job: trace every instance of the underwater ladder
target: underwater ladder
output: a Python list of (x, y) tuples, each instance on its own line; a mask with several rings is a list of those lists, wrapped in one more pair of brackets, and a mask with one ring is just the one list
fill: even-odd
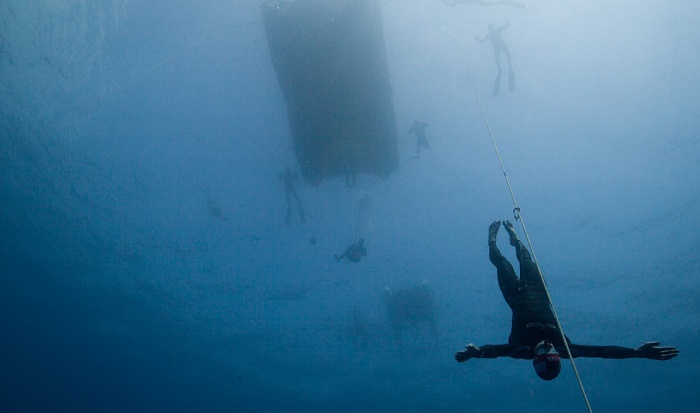
[[(477, 101), (486, 127), (496, 154), (514, 205), (513, 213), (516, 220), (520, 222), (524, 234), (528, 243), (533, 260), (537, 268), (546, 293), (547, 298), (563, 341), (584, 400), (589, 413), (593, 413), (592, 409), (583, 384), (573, 358), (565, 335), (553, 303), (538, 261), (530, 238), (528, 234), (522, 214), (517, 202), (502, 159), (479, 96), (476, 89), (469, 70), (465, 54), (462, 47), (458, 46), (463, 63), (475, 97)], [(458, 37), (454, 28), (452, 17), (448, 14), (448, 21), (456, 44), (460, 45), (457, 41)]]

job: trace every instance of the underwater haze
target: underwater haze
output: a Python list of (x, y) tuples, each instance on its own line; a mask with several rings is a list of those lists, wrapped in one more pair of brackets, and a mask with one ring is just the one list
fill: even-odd
[[(0, 6), (0, 412), (581, 412), (588, 411), (569, 361), (555, 381), (540, 381), (529, 361), (508, 358), (455, 361), (454, 354), (468, 344), (506, 344), (512, 319), (488, 257), (487, 228), (494, 220), (513, 220), (522, 239), (525, 234), (513, 215), (514, 203), (482, 113), (482, 107), (564, 330), (574, 343), (636, 347), (650, 340), (680, 349), (680, 355), (670, 361), (575, 359), (593, 411), (679, 412), (700, 410), (700, 358), (693, 346), (700, 341), (700, 163), (699, 2), (572, 0), (477, 1), (450, 6), (439, 0), (381, 0), (386, 56), (398, 132), (399, 167), (386, 180), (362, 173), (350, 189), (342, 176), (314, 186), (295, 181), (307, 223), (301, 223), (294, 203), (290, 225), (286, 224), (285, 184), (277, 176), (288, 166), (299, 174), (284, 98), (273, 67), (258, 0), (2, 0)], [(492, 93), (498, 71), (492, 44), (475, 40), (507, 24), (501, 35), (510, 52), (514, 83), (511, 91), (505, 54), (499, 94)], [(361, 236), (368, 253), (358, 263), (333, 258)], [(416, 160), (416, 135), (408, 133), (413, 120), (425, 121), (428, 144)], [(516, 259), (501, 230), (500, 248), (513, 263)], [(424, 318), (416, 307), (434, 312)]]

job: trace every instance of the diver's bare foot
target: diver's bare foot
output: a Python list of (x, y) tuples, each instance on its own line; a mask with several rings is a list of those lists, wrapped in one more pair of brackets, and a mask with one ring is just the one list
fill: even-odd
[(501, 224), (501, 222), (499, 221), (495, 221), (489, 225), (489, 236), (488, 241), (491, 242), (495, 242), (497, 237), (497, 233)]
[(504, 226), (509, 235), (510, 239), (510, 244), (513, 246), (517, 245), (519, 238), (514, 229), (513, 224), (509, 221), (504, 221)]

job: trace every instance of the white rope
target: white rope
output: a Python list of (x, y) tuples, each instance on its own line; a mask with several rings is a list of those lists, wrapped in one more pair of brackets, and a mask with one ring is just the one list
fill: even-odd
[[(491, 129), (479, 96), (476, 89), (469, 70), (465, 54), (462, 47), (458, 46), (461, 55), (462, 61), (468, 76), (473, 91), (479, 106), (483, 120), (485, 124), (496, 154), (514, 205), (513, 211), (515, 219), (520, 222), (529, 247), (531, 254), (544, 288), (548, 301), (566, 350), (589, 413), (593, 412), (589, 401), (586, 392), (570, 350), (569, 345), (560, 322), (540, 267), (530, 238), (527, 231), (526, 226), (516, 199), (512, 187), (505, 169), (503, 161), (497, 146), (496, 141)], [(458, 38), (451, 17), (448, 12), (448, 20), (456, 42)]]

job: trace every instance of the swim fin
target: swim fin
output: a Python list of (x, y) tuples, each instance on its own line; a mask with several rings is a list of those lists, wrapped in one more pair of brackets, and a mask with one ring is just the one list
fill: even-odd
[(513, 71), (510, 67), (509, 69), (509, 89), (510, 91), (514, 91), (515, 89), (515, 76)]
[(493, 92), (492, 96), (498, 96), (500, 88), (501, 77), (501, 73), (500, 71), (498, 75), (496, 78), (494, 85)]

